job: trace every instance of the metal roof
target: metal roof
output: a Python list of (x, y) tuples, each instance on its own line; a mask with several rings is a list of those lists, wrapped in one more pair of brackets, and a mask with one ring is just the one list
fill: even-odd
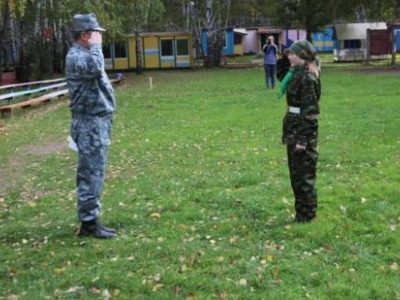
[(365, 40), (367, 37), (367, 29), (387, 29), (386, 23), (384, 22), (375, 22), (373, 23), (358, 23), (338, 24), (334, 25), (336, 33), (336, 36), (338, 40)]
[(283, 31), (283, 29), (276, 28), (260, 27), (258, 28), (257, 29), (257, 33), (263, 34), (264, 33), (282, 33)]

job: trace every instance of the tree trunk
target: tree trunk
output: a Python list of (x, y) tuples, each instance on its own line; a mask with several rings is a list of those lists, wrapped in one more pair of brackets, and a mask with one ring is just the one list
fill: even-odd
[(215, 45), (215, 39), (212, 26), (212, 0), (207, 0), (206, 12), (207, 28), (207, 58), (205, 63), (206, 67), (212, 68), (215, 67), (214, 53), (215, 49), (214, 47)]
[[(4, 57), (5, 59), (5, 52), (3, 50), (4, 32), (4, 30), (0, 28), (0, 58)], [(3, 71), (3, 63), (0, 59), (0, 86), (2, 85)]]
[(19, 82), (25, 82), (37, 79), (40, 73), (40, 60), (41, 46), (40, 48), (41, 39), (38, 34), (39, 30), (37, 14), (38, 6), (31, 2), (28, 2), (25, 14), (18, 20), (19, 46), (19, 59), (16, 68), (16, 77)]
[(135, 41), (136, 59), (136, 73), (138, 74), (142, 74), (143, 70), (142, 58), (141, 47), (141, 39), (138, 30), (136, 30), (135, 33)]
[(54, 34), (53, 37), (54, 49), (53, 58), (54, 72), (61, 73), (63, 72), (64, 68), (64, 62), (63, 39), (65, 39), (69, 40), (66, 35), (63, 37), (62, 27), (62, 23), (61, 19), (56, 22), (54, 22), (53, 27)]
[(307, 41), (311, 42), (312, 44), (312, 32), (311, 30), (307, 28), (306, 33), (306, 37)]
[(400, 20), (400, 0), (395, 0), (395, 5), (394, 9), (395, 13), (395, 19), (398, 23)]
[(9, 8), (8, 3), (9, 2), (5, 3), (3, 7), (2, 7), (0, 19), (2, 21), (0, 25), (0, 58), (4, 59), (3, 63), (0, 59), (0, 85), (2, 85), (3, 69), (3, 64), (5, 64), (6, 56), (6, 51), (4, 51), (4, 47), (6, 46), (4, 42), (5, 40), (6, 27), (8, 23), (9, 15)]
[(214, 39), (214, 35), (212, 31), (209, 31), (207, 34), (207, 54), (206, 67), (212, 68), (215, 67), (215, 59), (214, 61), (215, 55), (215, 46), (214, 48), (215, 43)]

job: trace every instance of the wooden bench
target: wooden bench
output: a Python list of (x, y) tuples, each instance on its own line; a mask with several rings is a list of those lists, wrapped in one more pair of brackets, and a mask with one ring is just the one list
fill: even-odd
[[(60, 98), (65, 95), (69, 93), (68, 89), (63, 89), (57, 91), (46, 94), (36, 98), (31, 99), (26, 101), (8, 105), (4, 106), (0, 106), (0, 113), (2, 118), (12, 116), (13, 110), (19, 108), (24, 108), (29, 107), (43, 103), (49, 102), (51, 100), (55, 98)], [(122, 75), (121, 77), (109, 79), (111, 83), (116, 84), (120, 83), (123, 79)], [(64, 86), (67, 83), (63, 83)]]
[(10, 91), (8, 92), (13, 92), (15, 91), (13, 90), (26, 88), (28, 90), (33, 86), (41, 85), (54, 84), (67, 81), (66, 80), (66, 78), (59, 78), (55, 79), (45, 80), (39, 81), (35, 81), (23, 83), (13, 84), (11, 84), (0, 86), (0, 91), (8, 89)]
[(32, 94), (48, 91), (54, 89), (59, 89), (62, 87), (66, 86), (67, 84), (66, 82), (62, 82), (60, 83), (54, 84), (33, 89), (26, 90), (14, 92), (1, 95), (0, 96), (0, 101), (8, 100), (8, 104), (10, 104), (11, 100), (15, 98)]
[(49, 102), (50, 100), (55, 98), (59, 98), (67, 94), (68, 94), (68, 89), (62, 89), (64, 90), (60, 90), (46, 94), (36, 98), (31, 99), (26, 101), (0, 107), (0, 112), (2, 117), (8, 117), (12, 116), (13, 110), (19, 108), (24, 108), (29, 107), (40, 104), (41, 103)]

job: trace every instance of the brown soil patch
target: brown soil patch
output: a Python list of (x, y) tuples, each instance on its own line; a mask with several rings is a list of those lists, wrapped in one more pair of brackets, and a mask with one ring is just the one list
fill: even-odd
[(31, 145), (26, 146), (20, 150), (23, 151), (21, 152), (36, 155), (48, 155), (61, 152), (62, 150), (66, 148), (66, 142), (54, 141), (49, 141), (43, 144)]
[(24, 174), (23, 170), (24, 166), (28, 163), (26, 155), (36, 155), (34, 156), (48, 155), (60, 153), (62, 151), (67, 148), (67, 142), (65, 141), (53, 140), (51, 139), (46, 141), (40, 142), (40, 140), (37, 144), (29, 145), (25, 146), (19, 149), (18, 153), (7, 163), (0, 169), (0, 196), (20, 181), (24, 179)]

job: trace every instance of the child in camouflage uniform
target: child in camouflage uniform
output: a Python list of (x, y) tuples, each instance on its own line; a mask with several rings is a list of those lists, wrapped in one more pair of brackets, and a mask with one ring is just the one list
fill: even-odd
[(318, 131), (319, 102), (321, 93), (320, 76), (320, 71), (316, 61), (316, 53), (314, 47), (306, 40), (299, 40), (291, 45), (288, 56), (292, 67), (282, 82), (286, 82), (286, 98), (288, 110), (283, 120), (283, 132), (282, 141), (287, 147), (287, 154), (291, 185), (295, 199), (295, 222), (308, 222), (312, 220), (316, 217), (317, 204), (317, 192), (315, 187), (316, 177), (316, 169), (318, 157), (317, 145)]
[(108, 146), (110, 142), (110, 135), (113, 115), (115, 108), (115, 101), (113, 88), (104, 69), (104, 58), (102, 52), (102, 39), (101, 32), (106, 30), (100, 27), (94, 14), (78, 14), (73, 17), (73, 29), (75, 41), (66, 57), (66, 76), (71, 100), (70, 107), (72, 116), (71, 127), (71, 137), (77, 145), (78, 151), (77, 190), (77, 215), (82, 224), (76, 235), (81, 236), (92, 236), (98, 238), (110, 238), (116, 235), (115, 230), (104, 226), (98, 220), (101, 211), (100, 198), (102, 191)]

